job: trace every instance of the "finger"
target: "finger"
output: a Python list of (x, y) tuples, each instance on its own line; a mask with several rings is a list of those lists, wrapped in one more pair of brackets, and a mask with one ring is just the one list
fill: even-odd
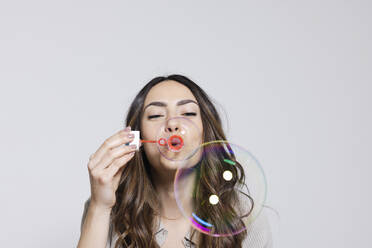
[(129, 143), (134, 139), (133, 135), (130, 135), (130, 127), (127, 128), (123, 130), (121, 130), (110, 137), (103, 142), (103, 143), (91, 158), (93, 161), (93, 163), (96, 163), (102, 159), (102, 158), (108, 150), (113, 148), (124, 144)]
[(129, 146), (120, 146), (116, 148), (108, 150), (104, 156), (103, 156), (102, 160), (98, 162), (94, 169), (101, 170), (107, 167), (116, 159), (123, 156), (136, 150), (136, 145), (131, 145)]
[(131, 142), (134, 138), (129, 137), (130, 131), (130, 127), (127, 127), (127, 128), (116, 133), (114, 135), (107, 139), (105, 141), (95, 153), (90, 156), (88, 164), (88, 169), (91, 170), (96, 166), (108, 150), (109, 150), (113, 147), (118, 143), (121, 145)]
[(135, 152), (131, 152), (117, 159), (109, 166), (104, 170), (107, 176), (108, 177), (110, 178), (115, 176), (115, 174), (133, 158), (135, 154)]

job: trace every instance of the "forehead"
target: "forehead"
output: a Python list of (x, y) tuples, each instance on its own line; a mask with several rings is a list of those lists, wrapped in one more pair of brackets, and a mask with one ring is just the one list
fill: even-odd
[(169, 80), (160, 83), (151, 88), (146, 97), (144, 104), (145, 106), (151, 102), (154, 101), (160, 101), (168, 103), (177, 102), (180, 100), (190, 99), (196, 101), (196, 99), (190, 90), (185, 86), (175, 81)]

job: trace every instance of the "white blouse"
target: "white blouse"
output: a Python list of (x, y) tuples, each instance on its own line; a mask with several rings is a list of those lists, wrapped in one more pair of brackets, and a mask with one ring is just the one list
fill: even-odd
[[(251, 224), (247, 230), (247, 235), (243, 242), (243, 248), (272, 248), (273, 244), (272, 235), (269, 223), (266, 214), (263, 208), (260, 214)], [(155, 238), (160, 247), (163, 245), (167, 237), (168, 232), (163, 226), (160, 221), (158, 230), (155, 234)], [(106, 248), (114, 248), (116, 242), (118, 238), (117, 234), (113, 231), (113, 227), (110, 221), (109, 233)], [(184, 247), (189, 248), (196, 248), (196, 246), (190, 239), (190, 232), (188, 232), (182, 241)], [(90, 197), (85, 201), (84, 208), (81, 223), (81, 232), (82, 230), (83, 224), (86, 216), (90, 201)]]

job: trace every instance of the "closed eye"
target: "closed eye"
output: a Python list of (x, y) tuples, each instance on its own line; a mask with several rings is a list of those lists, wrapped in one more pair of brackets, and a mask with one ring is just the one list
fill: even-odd
[[(184, 113), (183, 115), (188, 116), (195, 116), (198, 114), (194, 112), (186, 112), (188, 113)], [(147, 119), (152, 119), (164, 116), (162, 115), (151, 115), (147, 117), (149, 118)]]
[(194, 116), (198, 115), (194, 112), (186, 112), (188, 113), (184, 113), (184, 115), (189, 116)]
[(158, 118), (159, 117), (164, 116), (162, 115), (151, 115), (147, 117), (149, 118), (148, 119)]

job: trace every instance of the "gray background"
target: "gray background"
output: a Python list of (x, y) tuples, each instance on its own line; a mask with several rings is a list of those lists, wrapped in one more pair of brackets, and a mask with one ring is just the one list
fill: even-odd
[(265, 170), (268, 182), (268, 205), (279, 212), (280, 220), (273, 213), (271, 217), (276, 247), (367, 247), (371, 242), (371, 160), (371, 78), (371, 1), (306, 1), (135, 1), (24, 1), (0, 1), (0, 48), (1, 172), (0, 243), (2, 247), (75, 247), (78, 241), (83, 204), (90, 194), (87, 166), (88, 158), (106, 138), (122, 128), (128, 105), (141, 87), (154, 76), (180, 73), (190, 77), (209, 93), (224, 109), (229, 120), (225, 125), (228, 136), (233, 142), (242, 145), (256, 156)]

